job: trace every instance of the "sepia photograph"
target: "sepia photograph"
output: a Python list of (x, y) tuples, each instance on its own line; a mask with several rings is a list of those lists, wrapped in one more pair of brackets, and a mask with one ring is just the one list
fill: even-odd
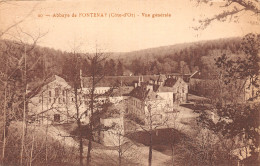
[(0, 166), (260, 166), (260, 161), (260, 0), (90, 0), (0, 0)]

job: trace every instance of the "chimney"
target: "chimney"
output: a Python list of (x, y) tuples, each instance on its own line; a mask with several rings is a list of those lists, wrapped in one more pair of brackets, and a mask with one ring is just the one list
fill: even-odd
[(134, 84), (134, 88), (136, 88), (138, 85), (139, 84), (135, 82)]
[(141, 80), (139, 75), (138, 86), (141, 86), (141, 82), (140, 84)]
[(142, 82), (144, 82), (143, 75), (142, 77)]

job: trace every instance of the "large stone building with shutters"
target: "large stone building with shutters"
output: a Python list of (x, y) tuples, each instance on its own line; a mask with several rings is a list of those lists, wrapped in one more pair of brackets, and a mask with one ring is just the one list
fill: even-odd
[[(102, 103), (108, 102), (116, 104), (122, 101), (127, 105), (129, 113), (143, 119), (144, 117), (147, 103), (156, 103), (156, 109), (172, 108), (174, 105), (184, 103), (187, 101), (188, 89), (188, 85), (180, 76), (150, 75), (143, 76), (106, 76), (95, 85), (95, 96), (100, 96), (96, 98), (97, 103), (104, 104)], [(63, 123), (75, 120), (76, 113), (77, 114), (73, 89), (64, 79), (56, 75), (47, 80), (40, 86), (33, 90), (29, 95), (32, 95), (28, 107), (31, 117), (41, 122), (48, 121), (55, 123)], [(78, 91), (78, 96), (77, 100), (79, 108), (79, 112), (87, 124), (89, 115), (89, 94), (91, 87), (91, 77), (81, 77), (81, 87)], [(160, 120), (161, 115), (157, 116)]]
[[(43, 84), (37, 87), (27, 94), (30, 98), (30, 102), (28, 104), (28, 108), (29, 116), (34, 120), (40, 123), (64, 123), (76, 120), (75, 119), (76, 113), (77, 113), (75, 103), (75, 97), (71, 87), (64, 79), (56, 75), (55, 75), (43, 82)], [(84, 102), (82, 101), (79, 105), (80, 114), (83, 114), (86, 109)]]
[(127, 105), (128, 113), (134, 116), (137, 120), (142, 122), (145, 124), (149, 124), (149, 119), (150, 115), (154, 124), (163, 123), (163, 122), (166, 117), (168, 112), (172, 112), (177, 105), (187, 102), (188, 90), (188, 85), (181, 77), (167, 76), (160, 76), (157, 81), (151, 80), (148, 82), (144, 82), (141, 78), (137, 85), (130, 93), (127, 101)]

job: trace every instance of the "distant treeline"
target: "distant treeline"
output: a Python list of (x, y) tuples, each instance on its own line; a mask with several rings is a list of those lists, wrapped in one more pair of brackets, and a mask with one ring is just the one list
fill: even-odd
[[(198, 70), (207, 74), (211, 65), (216, 57), (224, 53), (232, 56), (240, 54), (240, 46), (241, 38), (230, 38), (226, 39), (223, 39), (190, 43), (179, 44), (175, 45), (142, 50), (125, 53), (105, 53), (108, 58), (104, 63), (99, 66), (104, 69), (104, 74), (112, 76), (119, 75), (133, 75), (156, 74), (179, 73), (187, 74)], [(30, 80), (39, 78), (43, 78), (46, 73), (51, 74), (56, 74), (68, 79), (73, 78), (69, 76), (76, 73), (71, 72), (71, 68), (75, 67), (75, 54), (38, 46), (37, 46), (28, 54), (28, 64), (35, 62), (35, 60), (38, 60), (37, 66), (33, 72), (29, 73)], [(5, 54), (6, 50), (13, 54), (17, 54), (17, 58), (21, 57), (23, 53), (21, 48), (22, 47), (12, 41), (3, 40), (0, 42), (1, 54)], [(78, 60), (79, 64), (77, 67), (83, 71), (82, 75), (88, 75), (89, 61), (85, 57), (89, 55), (78, 54), (79, 59)], [(0, 58), (1, 64), (5, 63), (4, 56)], [(42, 57), (39, 59), (36, 57)]]

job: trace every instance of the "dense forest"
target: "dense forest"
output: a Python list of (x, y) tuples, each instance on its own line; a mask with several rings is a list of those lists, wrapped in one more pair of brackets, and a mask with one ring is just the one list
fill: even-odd
[[(241, 38), (228, 38), (226, 39), (222, 39), (190, 43), (178, 44), (169, 46), (147, 49), (124, 53), (105, 53), (108, 58), (100, 67), (104, 69), (105, 75), (113, 76), (120, 75), (125, 75), (164, 74), (174, 73), (189, 74), (198, 70), (207, 75), (210, 68), (214, 62), (215, 58), (225, 53), (230, 56), (238, 56), (240, 53), (240, 49)], [(31, 73), (28, 73), (28, 78), (32, 81), (45, 76), (54, 74), (59, 75), (70, 81), (71, 75), (73, 75), (69, 69), (72, 68), (75, 60), (75, 55), (79, 61), (80, 59), (81, 65), (77, 67), (82, 69), (84, 75), (88, 75), (88, 69), (89, 63), (87, 57), (91, 54), (75, 54), (38, 46), (27, 53), (29, 55), (28, 62), (28, 67), (31, 64), (37, 65)], [(2, 40), (0, 46), (2, 50), (2, 54), (15, 54), (18, 59), (22, 56), (23, 49), (24, 47), (12, 41)], [(2, 65), (5, 60), (3, 55), (0, 60)], [(36, 60), (38, 63), (34, 63)]]

